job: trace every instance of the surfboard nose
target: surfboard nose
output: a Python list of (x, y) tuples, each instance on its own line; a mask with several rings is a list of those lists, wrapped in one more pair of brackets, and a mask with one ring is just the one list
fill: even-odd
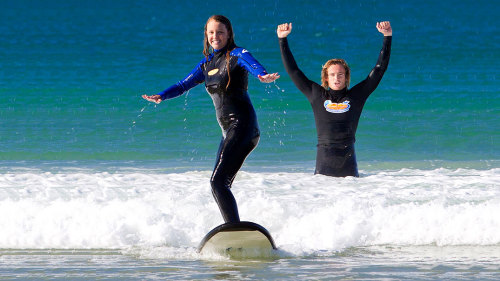
[(197, 250), (198, 253), (212, 253), (232, 256), (235, 255), (242, 256), (267, 255), (277, 249), (273, 239), (268, 230), (258, 224), (247, 221), (242, 221), (235, 223), (226, 223), (216, 227), (206, 234), (200, 243)]

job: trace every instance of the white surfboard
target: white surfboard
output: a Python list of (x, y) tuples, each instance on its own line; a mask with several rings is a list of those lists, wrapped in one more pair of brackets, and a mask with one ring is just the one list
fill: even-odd
[(198, 252), (204, 254), (211, 254), (227, 256), (234, 258), (268, 257), (273, 256), (276, 247), (273, 239), (268, 231), (264, 227), (252, 222), (243, 221), (238, 223), (226, 223), (218, 226), (211, 230), (203, 239), (199, 245)]

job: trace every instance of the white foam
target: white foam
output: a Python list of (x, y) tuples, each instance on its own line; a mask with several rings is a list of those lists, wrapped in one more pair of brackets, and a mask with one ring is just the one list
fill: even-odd
[[(336, 178), (299, 173), (256, 173), (240, 172), (233, 185), (233, 192), (238, 202), (241, 219), (257, 222), (270, 230), (279, 249), (292, 254), (307, 254), (322, 251), (336, 251), (352, 246), (393, 245), (496, 245), (500, 243), (500, 170), (443, 169), (429, 170), (404, 169), (379, 171), (356, 178)], [(123, 172), (98, 172), (87, 170), (70, 170), (57, 173), (23, 169), (0, 174), (0, 222), (0, 248), (59, 248), (97, 248), (142, 249), (146, 252), (153, 252), (151, 248), (160, 247), (162, 256), (177, 255), (179, 249), (192, 255), (201, 238), (212, 228), (224, 222), (212, 197), (209, 183), (210, 171), (165, 174), (143, 170), (131, 170)]]

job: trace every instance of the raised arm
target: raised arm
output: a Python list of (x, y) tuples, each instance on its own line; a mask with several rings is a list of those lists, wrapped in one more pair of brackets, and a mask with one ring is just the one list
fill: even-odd
[(392, 30), (390, 23), (389, 21), (381, 22), (376, 25), (378, 31), (384, 35), (383, 45), (381, 50), (376, 64), (366, 79), (354, 87), (363, 87), (364, 91), (362, 92), (368, 96), (374, 91), (380, 82), (384, 74), (388, 67), (390, 56), (391, 51), (392, 35)]
[(289, 47), (287, 37), (292, 31), (292, 23), (285, 23), (277, 26), (277, 35), (279, 39), (282, 61), (287, 72), (291, 78), (294, 83), (300, 91), (306, 95), (310, 94), (315, 83), (309, 80), (304, 74), (298, 67)]

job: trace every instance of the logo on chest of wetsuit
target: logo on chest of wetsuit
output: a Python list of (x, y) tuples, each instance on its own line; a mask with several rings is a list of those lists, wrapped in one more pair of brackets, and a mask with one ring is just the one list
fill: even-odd
[(217, 72), (218, 74), (219, 69), (217, 68), (215, 69), (213, 69), (208, 72), (208, 75), (211, 76), (216, 74)]
[(344, 113), (348, 111), (349, 111), (350, 107), (349, 101), (345, 101), (342, 103), (332, 103), (331, 100), (327, 100), (324, 102), (324, 106), (327, 111), (331, 113)]

